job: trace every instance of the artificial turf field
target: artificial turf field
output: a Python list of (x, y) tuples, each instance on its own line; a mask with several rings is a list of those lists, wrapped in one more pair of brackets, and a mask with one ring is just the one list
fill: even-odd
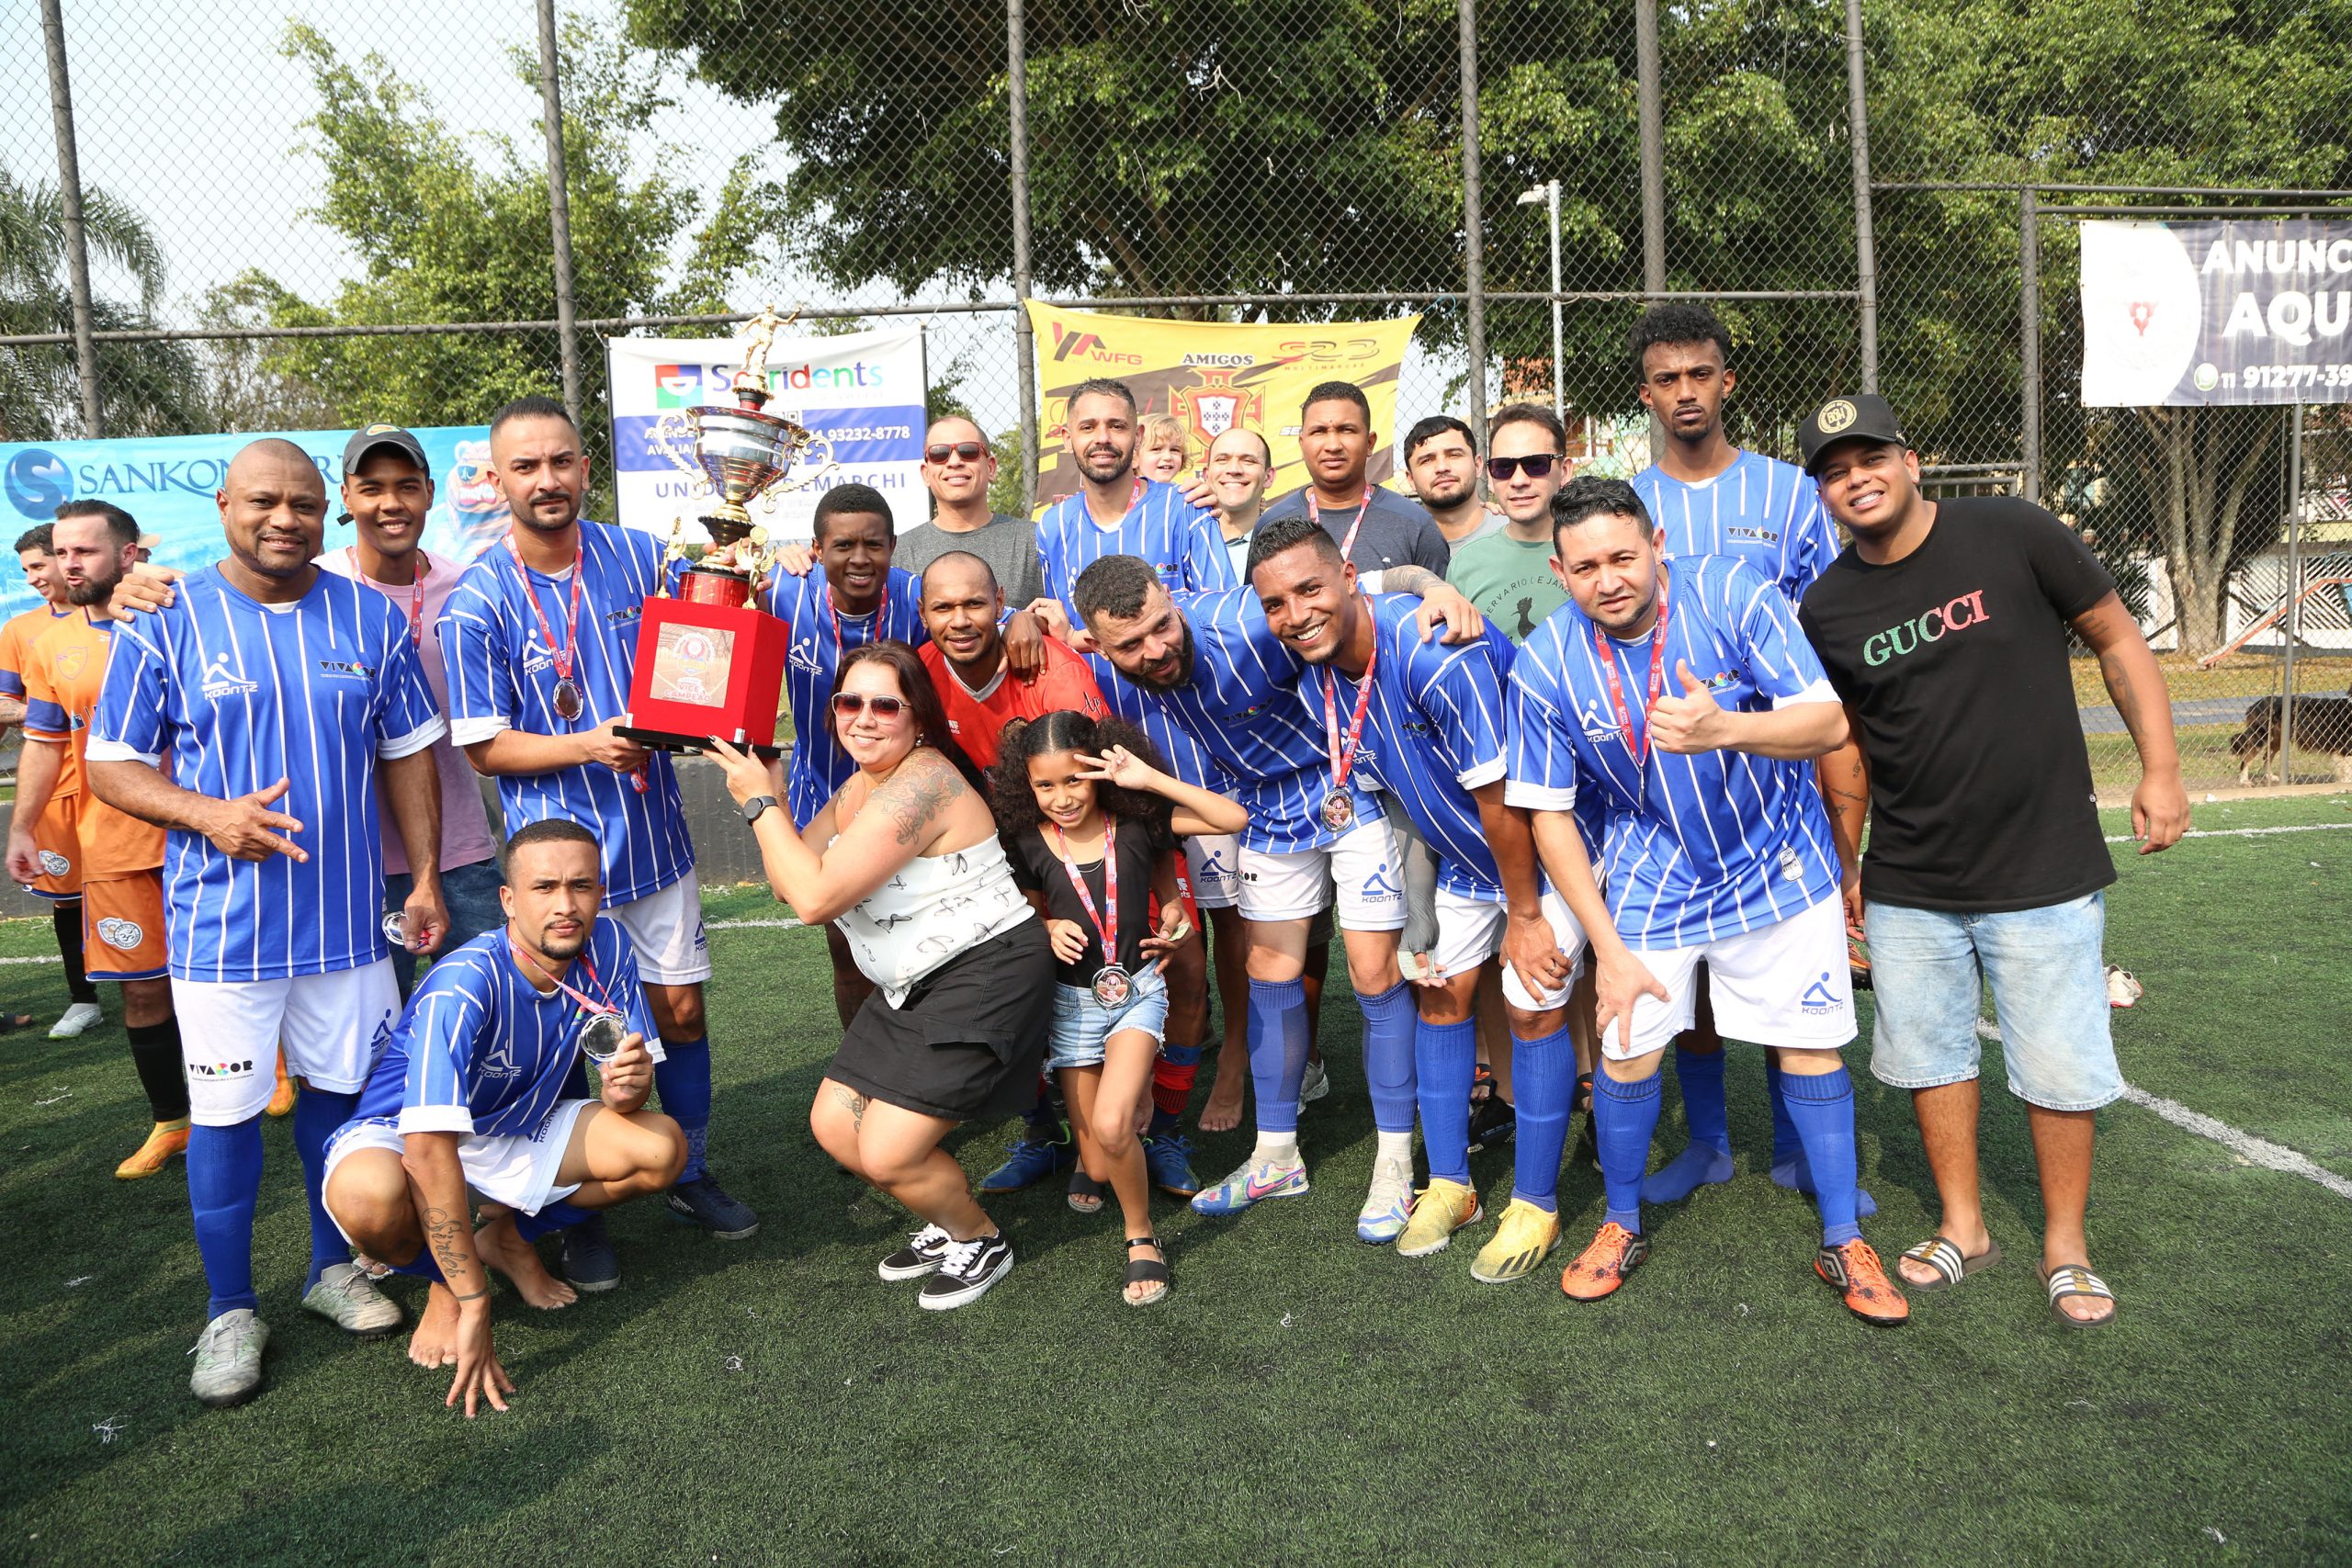
[[(1351, 1239), (1373, 1145), (1342, 970), (1323, 1021), (1335, 1089), (1303, 1122), (1314, 1192), (1219, 1223), (1164, 1201), (1176, 1293), (1145, 1312), (1119, 1303), (1116, 1219), (1070, 1213), (1054, 1185), (994, 1203), (1021, 1261), (981, 1303), (930, 1314), (872, 1269), (909, 1227), (903, 1213), (840, 1176), (806, 1134), (805, 1110), (835, 1039), (821, 940), (806, 930), (716, 930), (717, 1169), (766, 1220), (750, 1243), (711, 1242), (642, 1205), (615, 1213), (621, 1289), (546, 1314), (500, 1291), (497, 1344), (520, 1389), (511, 1413), (466, 1423), (393, 1342), (356, 1346), (296, 1305), (308, 1236), (288, 1125), (271, 1123), (256, 1269), (272, 1335), (266, 1392), (241, 1410), (205, 1412), (185, 1391), (204, 1298), (180, 1175), (113, 1182), (144, 1113), (117, 1025), (76, 1042), (0, 1040), (0, 1561), (35, 1562), (2346, 1562), (2352, 1549), (2352, 1201), (2306, 1178), (2260, 1168), (2129, 1102), (2102, 1112), (2091, 1222), (2095, 1264), (2123, 1298), (2115, 1326), (2072, 1334), (2052, 1323), (2033, 1271), (2040, 1206), (2023, 1126), (1986, 1044), (1985, 1201), (2008, 1258), (1883, 1331), (1850, 1320), (1807, 1269), (1818, 1229), (1809, 1206), (1765, 1181), (1754, 1155), (1770, 1145), (1758, 1052), (1734, 1046), (1732, 1111), (1741, 1176), (1651, 1220), (1655, 1257), (1616, 1299), (1586, 1308), (1561, 1297), (1555, 1266), (1512, 1287), (1477, 1286), (1466, 1270), (1490, 1221), (1437, 1257), (1410, 1262)], [(2352, 829), (2198, 839), (2146, 862), (2120, 850), (2108, 946), (2149, 988), (2116, 1029), (2129, 1080), (2352, 1177), (2352, 1070), (2346, 1066)], [(1865, 1232), (1888, 1258), (1931, 1229), (1932, 1191), (1905, 1097), (1856, 1073), (1864, 1180), (1882, 1208)], [(2200, 806), (2197, 828), (2352, 827), (2352, 796)], [(7, 1008), (51, 1018), (65, 1000), (55, 965), (0, 966)], [(1573, 1247), (1600, 1222), (1598, 1174), (1571, 1168), (1559, 1194)], [(954, 1145), (975, 1175), (994, 1164), (1011, 1127), (968, 1127)], [(1242, 1132), (1205, 1141), (1195, 1164), (1212, 1180), (1248, 1151)], [(48, 952), (46, 922), (0, 925), (0, 957)], [(711, 919), (775, 919), (774, 903), (739, 892), (712, 898)], [(1508, 1146), (1476, 1164), (1492, 1212), (1508, 1194)], [(1670, 1102), (1660, 1153), (1680, 1142)]]

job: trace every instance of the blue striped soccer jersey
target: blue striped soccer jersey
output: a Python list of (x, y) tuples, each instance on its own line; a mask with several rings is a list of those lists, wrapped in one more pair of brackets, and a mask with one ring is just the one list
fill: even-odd
[[(1603, 637), (1573, 600), (1546, 619), (1520, 651), (1510, 671), (1512, 729), (1507, 790), (1510, 803), (1535, 809), (1571, 810), (1586, 795), (1598, 795), (1603, 827), (1599, 864), (1612, 917), (1628, 945), (1638, 950), (1696, 945), (1778, 922), (1836, 893), (1839, 884), (1834, 841), (1809, 763), (1776, 761), (1733, 750), (1676, 756), (1647, 746), (1646, 712), (1657, 631), (1631, 642)], [(1668, 565), (1663, 683), (1678, 694), (1677, 664), (1685, 662), (1724, 708), (1756, 713), (1799, 701), (1836, 701), (1818, 660), (1779, 591), (1746, 565), (1716, 556)], [(1623, 710), (1612, 693), (1603, 658), (1615, 661)]]
[(1777, 587), (1792, 606), (1840, 552), (1837, 535), (1813, 479), (1795, 466), (1742, 449), (1730, 468), (1708, 481), (1693, 484), (1673, 479), (1654, 464), (1631, 480), (1666, 539), (1666, 554), (1671, 561), (1713, 555), (1739, 559)]
[(780, 572), (760, 606), (787, 624), (791, 638), (785, 678), (795, 732), (787, 773), (788, 809), (797, 829), (807, 826), (856, 769), (832, 735), (826, 714), (842, 653), (874, 641), (894, 639), (920, 648), (930, 641), (920, 613), (920, 580), (896, 566), (888, 570), (883, 598), (876, 609), (856, 616), (841, 613), (834, 604), (821, 566), (797, 577)]
[[(580, 581), (576, 625), (571, 622), (572, 574), (529, 570), (503, 545), (492, 546), (468, 567), (436, 626), (447, 675), (452, 739), (462, 748), (492, 739), (506, 728), (544, 737), (585, 732), (627, 712), (643, 602), (661, 587), (662, 544), (650, 534), (583, 520), (580, 521)], [(673, 765), (667, 753), (655, 750), (636, 776), (589, 761), (538, 774), (499, 776), (498, 783), (506, 831), (550, 818), (573, 821), (595, 834), (603, 850), (605, 906), (631, 903), (678, 881), (693, 867), (693, 851)], [(557, 711), (558, 659), (549, 638), (574, 648), (572, 679), (581, 695), (579, 713), (569, 719)]]
[(171, 975), (186, 981), (243, 983), (332, 973), (386, 960), (390, 953), (380, 928), (383, 869), (375, 786), (378, 764), (429, 748), (447, 729), (401, 613), (384, 594), (322, 571), (300, 599), (267, 606), (232, 587), (218, 565), (181, 581), (172, 605), (118, 627), (85, 754), (88, 762), (134, 759), (164, 768), (178, 787), (226, 800), (289, 782), (275, 808), (299, 820), (305, 861), (274, 853), (257, 862), (232, 858), (202, 834), (176, 829), (167, 834), (164, 876)]
[[(1061, 602), (1073, 626), (1082, 626), (1074, 598), (1074, 584), (1088, 566), (1108, 555), (1131, 555), (1150, 563), (1170, 594), (1208, 592), (1233, 587), (1239, 581), (1214, 513), (1193, 505), (1176, 487), (1159, 481), (1140, 481), (1134, 502), (1117, 524), (1106, 528), (1091, 517), (1082, 491), (1051, 506), (1037, 525), (1037, 541), (1046, 594)], [(1144, 730), (1178, 777), (1199, 786), (1223, 791), (1231, 784), (1195, 739), (1158, 705), (1143, 701), (1137, 689), (1124, 682), (1107, 659), (1092, 653), (1085, 655), (1111, 711)]]
[[(518, 962), (503, 923), (440, 957), (418, 987), (362, 1091), (353, 1120), (381, 1122), (401, 1133), (447, 1132), (490, 1136), (534, 1134), (559, 1101), (572, 1068), (587, 1010), (560, 988), (543, 995)], [(562, 977), (572, 989), (622, 1011), (627, 1031), (656, 1040), (629, 939), (617, 919), (603, 915), (595, 922), (586, 947)]]

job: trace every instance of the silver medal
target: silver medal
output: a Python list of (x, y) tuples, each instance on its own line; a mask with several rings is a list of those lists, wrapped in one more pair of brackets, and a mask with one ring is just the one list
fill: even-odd
[(1093, 994), (1100, 1004), (1107, 1009), (1124, 1006), (1133, 993), (1134, 986), (1132, 976), (1125, 968), (1114, 964), (1105, 965), (1099, 970), (1092, 982)]
[(555, 714), (566, 720), (577, 719), (582, 711), (582, 694), (578, 686), (570, 677), (560, 678), (553, 691), (552, 705)]
[(626, 1032), (623, 1016), (616, 1012), (601, 1012), (591, 1015), (577, 1034), (577, 1042), (582, 1052), (590, 1063), (601, 1067), (610, 1061), (621, 1047)]
[(1327, 798), (1322, 807), (1321, 815), (1325, 825), (1335, 831), (1343, 831), (1351, 826), (1355, 817), (1355, 807), (1351, 796), (1342, 789), (1335, 789)]
[(408, 945), (405, 929), (405, 917), (403, 912), (396, 911), (384, 914), (381, 923), (381, 929), (388, 941), (395, 947), (405, 949)]

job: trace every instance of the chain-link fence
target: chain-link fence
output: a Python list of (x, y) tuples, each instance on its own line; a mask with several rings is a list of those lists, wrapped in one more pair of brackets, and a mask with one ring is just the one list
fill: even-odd
[[(570, 397), (600, 447), (609, 419), (602, 337), (718, 332), (772, 299), (822, 332), (922, 321), (934, 410), (970, 412), (1008, 457), (1000, 503), (1014, 502), (1039, 435), (1024, 296), (1204, 321), (1424, 315), (1400, 377), (1399, 422), (1449, 410), (1477, 422), (1503, 398), (1559, 399), (1589, 463), (1626, 469), (1647, 460), (1625, 340), (1644, 301), (1679, 293), (1713, 300), (1736, 334), (1734, 438), (1786, 454), (1801, 413), (1832, 392), (1883, 386), (1946, 493), (2019, 491), (2064, 514), (2109, 561), (2165, 654), (2192, 784), (2224, 783), (2276, 733), (2298, 779), (2324, 775), (2328, 737), (2265, 719), (2262, 699), (2345, 692), (2346, 434), (2335, 405), (2306, 410), (2299, 507), (2288, 410), (2084, 409), (2075, 225), (2089, 211), (2262, 212), (2339, 206), (2352, 171), (2339, 106), (2352, 96), (2352, 0), (2250, 0), (2235, 7), (1988, 8), (1961, 0), (1797, 0), (1689, 7), (1205, 0), (902, 9), (843, 1), (610, 0), (588, 9), (430, 0), (376, 13), (222, 0), (198, 25), (160, 28), (114, 0), (42, 0), (0, 17), (0, 439), (473, 422), (520, 391)], [(2088, 660), (2077, 674), (2103, 784), (2129, 784), (2131, 746)]]

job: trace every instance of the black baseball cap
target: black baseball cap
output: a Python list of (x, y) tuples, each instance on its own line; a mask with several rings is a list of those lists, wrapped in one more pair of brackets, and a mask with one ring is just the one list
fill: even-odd
[(1804, 421), (1798, 433), (1803, 466), (1808, 474), (1815, 473), (1826, 448), (1852, 438), (1910, 447), (1891, 406), (1883, 397), (1870, 392), (1829, 400)]
[(348, 476), (375, 450), (388, 448), (399, 453), (429, 477), (430, 468), (422, 446), (415, 435), (405, 428), (385, 423), (373, 423), (356, 431), (347, 442), (343, 457), (342, 471)]

